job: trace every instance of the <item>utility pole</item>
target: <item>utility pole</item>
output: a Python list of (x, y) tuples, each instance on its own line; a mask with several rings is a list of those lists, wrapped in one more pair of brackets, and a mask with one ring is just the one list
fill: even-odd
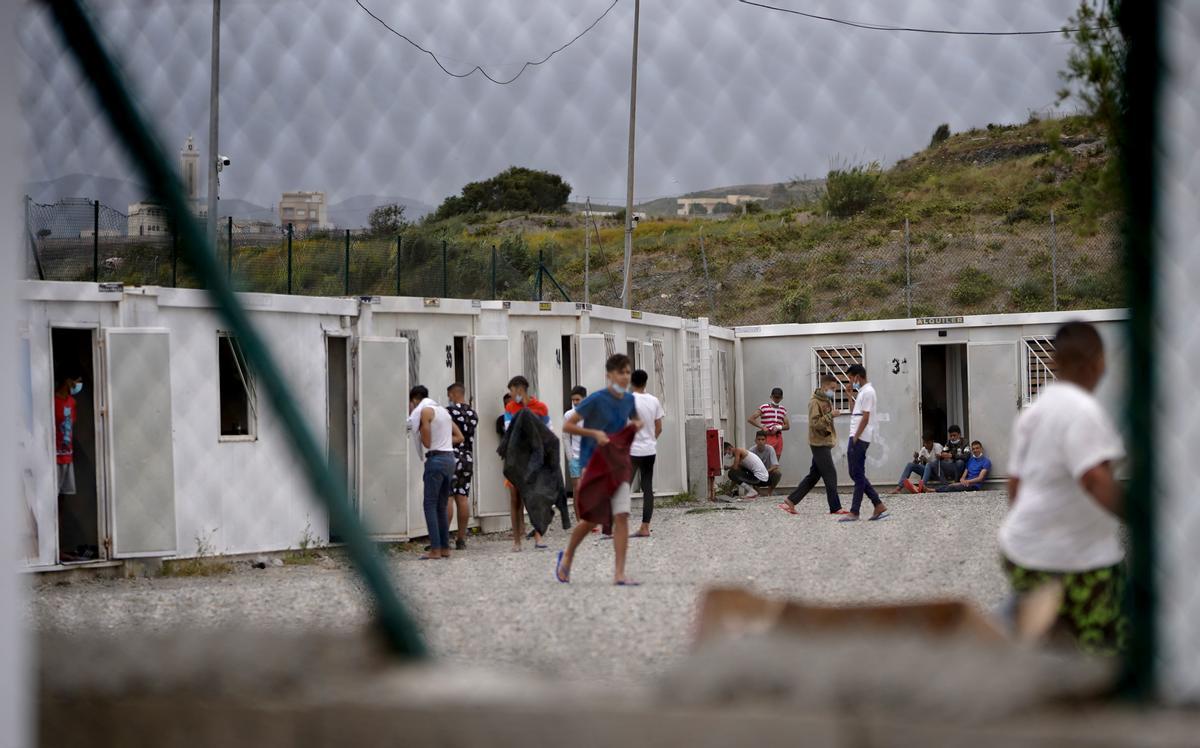
[(210, 109), (208, 159), (207, 233), (207, 237), (214, 252), (217, 243), (218, 185), (218, 131), (219, 111), (218, 107), (219, 89), (220, 8), (220, 0), (213, 0), (210, 89)]
[(627, 183), (624, 254), (624, 272), (622, 296), (622, 304), (625, 309), (631, 308), (631, 274), (633, 218), (634, 177), (635, 173), (634, 154), (637, 89), (637, 65), (640, 0), (635, 0), (632, 54), (632, 67), (631, 78), (627, 168)]
[(583, 300), (585, 304), (590, 303), (590, 246), (591, 214), (590, 197), (588, 197), (585, 203), (585, 227), (584, 231), (585, 247), (584, 290), (584, 296)]

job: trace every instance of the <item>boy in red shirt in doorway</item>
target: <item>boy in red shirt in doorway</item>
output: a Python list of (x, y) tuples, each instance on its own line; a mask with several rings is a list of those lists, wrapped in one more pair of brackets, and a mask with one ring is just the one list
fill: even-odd
[[(508, 387), (510, 398), (506, 401), (503, 419), (506, 432), (520, 410), (527, 408), (549, 428), (551, 424), (548, 406), (529, 393), (529, 382), (524, 376), (518, 375), (509, 380)], [(524, 535), (524, 505), (516, 487), (506, 479), (505, 484), (510, 494), (510, 513), (514, 543), (513, 552), (519, 552), (522, 548), (522, 539)], [(533, 537), (535, 548), (540, 549), (546, 548), (541, 535), (534, 530)]]
[(73, 371), (59, 378), (54, 395), (55, 438), (58, 488), (59, 495), (74, 495), (76, 491), (73, 454), (76, 401), (74, 397), (82, 391), (82, 377)]

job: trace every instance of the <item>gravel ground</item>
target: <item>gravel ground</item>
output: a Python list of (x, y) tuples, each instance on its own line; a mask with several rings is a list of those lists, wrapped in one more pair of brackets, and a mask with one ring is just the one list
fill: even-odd
[[(630, 540), (629, 572), (643, 587), (612, 587), (612, 542), (589, 539), (579, 550), (570, 587), (553, 579), (554, 558), (566, 537), (559, 527), (548, 534), (549, 550), (512, 553), (508, 536), (476, 538), (450, 561), (419, 561), (414, 551), (390, 556), (400, 589), (412, 603), (434, 650), (451, 660), (510, 666), (587, 680), (618, 683), (661, 672), (689, 648), (696, 604), (704, 587), (714, 584), (741, 584), (764, 593), (823, 603), (857, 603), (963, 597), (987, 609), (996, 606), (1007, 593), (994, 536), (1007, 506), (1002, 491), (969, 494), (884, 497), (894, 516), (882, 522), (836, 523), (825, 512), (823, 495), (810, 495), (800, 506), (800, 516), (785, 515), (771, 498), (738, 504), (736, 510), (703, 511), (676, 507), (656, 510), (653, 538)], [(232, 626), (340, 630), (359, 628), (368, 619), (369, 603), (354, 575), (342, 562), (328, 558), (319, 564), (255, 570), (240, 562), (235, 573), (220, 576), (101, 581), (39, 586), (31, 592), (28, 613), (34, 626), (47, 630), (90, 631), (175, 630), (188, 626)]]

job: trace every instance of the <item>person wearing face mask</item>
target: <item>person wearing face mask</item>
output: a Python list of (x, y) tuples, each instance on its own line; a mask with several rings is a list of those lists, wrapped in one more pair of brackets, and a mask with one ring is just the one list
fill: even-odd
[(58, 489), (59, 496), (67, 496), (76, 494), (76, 485), (74, 467), (74, 428), (76, 408), (75, 395), (80, 395), (83, 387), (82, 378), (76, 371), (69, 371), (60, 377), (54, 395), (55, 436)]
[(554, 576), (560, 583), (569, 583), (576, 551), (595, 526), (611, 522), (614, 553), (614, 585), (633, 586), (638, 584), (625, 576), (625, 563), (629, 540), (628, 524), (631, 507), (631, 483), (633, 469), (630, 450), (637, 431), (641, 427), (631, 386), (632, 362), (626, 354), (614, 354), (605, 361), (607, 387), (586, 397), (564, 423), (563, 432), (581, 437), (581, 461), (584, 467), (579, 487), (580, 521), (571, 534), (567, 547), (558, 554)]
[(795, 507), (820, 480), (824, 482), (830, 514), (847, 514), (841, 505), (837, 487), (837, 474), (831, 451), (838, 440), (834, 420), (841, 413), (833, 406), (838, 382), (832, 374), (824, 374), (820, 379), (820, 386), (815, 390), (810, 398), (808, 409), (809, 421), (808, 437), (812, 459), (809, 472), (796, 488), (778, 508), (790, 514), (797, 514)]
[(854, 364), (847, 369), (852, 390), (853, 404), (850, 423), (850, 437), (847, 447), (848, 471), (855, 485), (850, 512), (839, 518), (838, 522), (853, 522), (858, 520), (863, 496), (867, 496), (875, 508), (869, 520), (879, 520), (887, 517), (888, 508), (879, 498), (878, 493), (866, 476), (866, 454), (872, 442), (877, 439), (878, 431), (877, 396), (874, 388), (867, 379), (867, 371), (862, 364)]
[(957, 425), (951, 425), (948, 430), (948, 437), (943, 449), (939, 454), (940, 472), (943, 479), (946, 483), (953, 483), (959, 480), (963, 473), (970, 456), (969, 442), (964, 438), (961, 428)]
[(1114, 475), (1114, 464), (1125, 457), (1121, 436), (1093, 393), (1105, 372), (1104, 343), (1095, 328), (1086, 322), (1068, 322), (1057, 331), (1054, 348), (1057, 379), (1044, 388), (1036, 401), (1022, 411), (1014, 424), (1008, 469), (1009, 510), (998, 533), (1005, 572), (1019, 600), (1049, 584), (1055, 586), (1063, 597), (1053, 626), (1074, 638), (1080, 649), (1097, 654), (1111, 654), (1121, 650), (1126, 629), (1121, 606), (1126, 573), (1120, 523), (1124, 512), (1124, 492)]
[(746, 421), (757, 431), (765, 431), (768, 435), (767, 443), (775, 450), (777, 460), (782, 460), (783, 444), (783, 432), (790, 429), (790, 421), (786, 407), (782, 405), (783, 391), (780, 387), (775, 387), (771, 391), (769, 400), (758, 408)]

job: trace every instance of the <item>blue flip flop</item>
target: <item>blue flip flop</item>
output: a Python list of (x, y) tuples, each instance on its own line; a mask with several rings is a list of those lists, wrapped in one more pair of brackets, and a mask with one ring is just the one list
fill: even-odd
[(615, 586), (621, 586), (632, 587), (641, 586), (642, 583), (637, 581), (627, 579), (615, 583)]
[(852, 514), (847, 514), (840, 517), (836, 520), (839, 523), (856, 522), (860, 520), (859, 516)]
[(536, 544), (535, 542), (535, 549), (545, 549), (549, 547), (548, 544)]
[(556, 580), (561, 583), (570, 583), (569, 575), (564, 579), (561, 573), (561, 569), (564, 551), (560, 550), (558, 553), (557, 557), (555, 573)]
[(878, 515), (874, 515), (866, 521), (876, 521), (890, 518), (890, 511), (885, 511)]

